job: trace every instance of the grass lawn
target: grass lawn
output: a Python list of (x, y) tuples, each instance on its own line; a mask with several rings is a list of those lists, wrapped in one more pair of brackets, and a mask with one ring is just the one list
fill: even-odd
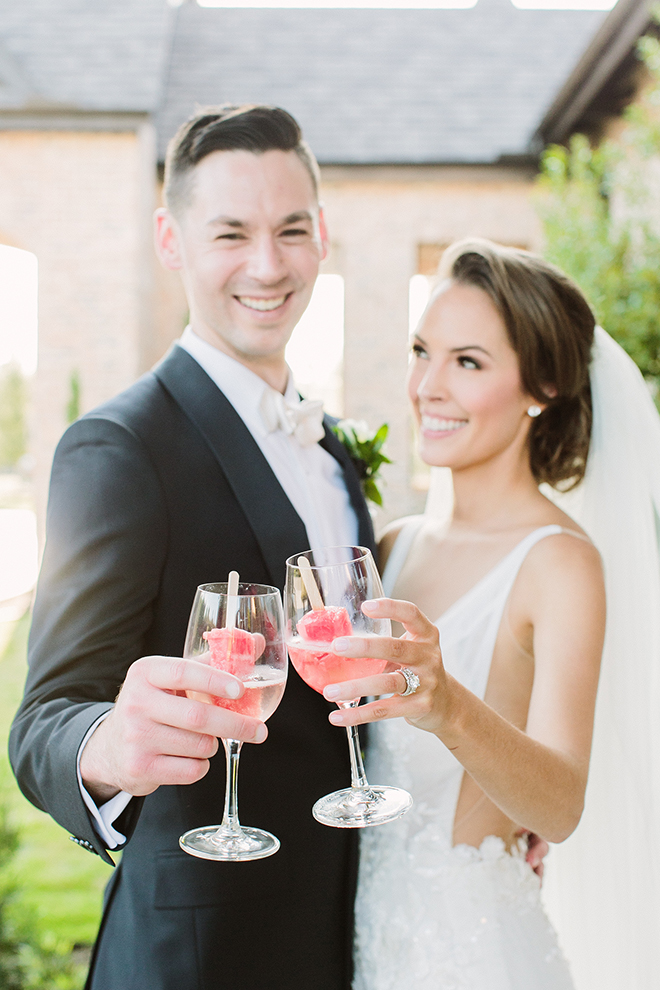
[(40, 929), (71, 945), (90, 944), (94, 940), (100, 917), (103, 888), (112, 870), (95, 855), (87, 852), (70, 841), (67, 832), (46, 815), (35, 808), (22, 796), (11, 773), (6, 752), (9, 727), (22, 695), (26, 671), (26, 645), (29, 626), (29, 614), (17, 622), (0, 624), (0, 772), (0, 783), (8, 803), (12, 821), (20, 829), (21, 845), (11, 869), (20, 888), (20, 900), (37, 918)]

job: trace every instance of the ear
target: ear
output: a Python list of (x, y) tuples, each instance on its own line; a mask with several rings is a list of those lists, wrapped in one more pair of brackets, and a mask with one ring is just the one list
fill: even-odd
[(553, 399), (557, 397), (558, 391), (557, 387), (553, 384), (543, 384), (542, 390), (548, 399)]
[(178, 271), (183, 267), (180, 246), (180, 234), (178, 225), (170, 212), (164, 208), (159, 208), (154, 215), (155, 250), (160, 261), (167, 270)]
[(322, 250), (321, 260), (325, 260), (329, 251), (329, 240), (326, 222), (322, 206), (319, 206), (319, 232), (321, 244), (321, 252)]

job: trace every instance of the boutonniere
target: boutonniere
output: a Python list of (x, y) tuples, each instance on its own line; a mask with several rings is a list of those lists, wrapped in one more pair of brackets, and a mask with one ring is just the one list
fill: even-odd
[(383, 501), (378, 487), (379, 473), (382, 464), (393, 462), (383, 453), (383, 447), (389, 431), (388, 423), (382, 424), (378, 430), (373, 432), (366, 422), (344, 419), (334, 425), (332, 429), (346, 449), (354, 464), (360, 478), (364, 497), (382, 507)]

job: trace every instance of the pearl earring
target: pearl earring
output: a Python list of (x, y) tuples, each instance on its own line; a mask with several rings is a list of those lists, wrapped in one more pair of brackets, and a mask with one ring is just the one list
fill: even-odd
[(537, 418), (541, 413), (543, 409), (539, 406), (534, 404), (529, 406), (527, 410), (527, 414), (532, 418)]

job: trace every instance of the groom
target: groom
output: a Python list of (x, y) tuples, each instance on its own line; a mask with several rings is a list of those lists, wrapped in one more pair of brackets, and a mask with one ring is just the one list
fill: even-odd
[(165, 209), (157, 212), (156, 249), (166, 268), (181, 271), (190, 307), (190, 325), (163, 361), (124, 393), (77, 421), (63, 437), (54, 460), (48, 516), (48, 538), (35, 606), (26, 693), (11, 732), (12, 766), (27, 797), (73, 833), (74, 840), (112, 862), (106, 851), (126, 847), (107, 889), (103, 919), (87, 986), (93, 990), (221, 990), (349, 990), (351, 979), (352, 916), (357, 864), (357, 834), (316, 824), (309, 809), (318, 797), (349, 782), (345, 736), (326, 720), (330, 706), (291, 671), (284, 700), (270, 721), (265, 746), (244, 746), (240, 802), (243, 821), (275, 832), (282, 844), (276, 856), (256, 863), (220, 864), (192, 858), (178, 849), (178, 836), (190, 828), (221, 821), (224, 792), (224, 762), (217, 736), (262, 742), (267, 729), (254, 719), (186, 699), (186, 689), (233, 697), (240, 688), (232, 677), (180, 657), (195, 587), (238, 570), (246, 580), (283, 587), (286, 557), (313, 545), (373, 544), (372, 528), (353, 465), (325, 421), (300, 402), (284, 362), (284, 348), (309, 299), (328, 242), (318, 201), (318, 167), (293, 118), (280, 109), (259, 106), (205, 109), (181, 128), (167, 152)]

